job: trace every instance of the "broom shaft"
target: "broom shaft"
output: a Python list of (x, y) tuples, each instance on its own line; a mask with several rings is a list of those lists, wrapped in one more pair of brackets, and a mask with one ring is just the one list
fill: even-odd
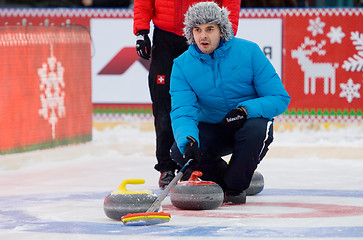
[(159, 207), (161, 203), (167, 196), (173, 188), (182, 177), (188, 168), (192, 160), (191, 158), (183, 167), (178, 173), (167, 186), (164, 190), (159, 196), (153, 203), (146, 212), (156, 212)]

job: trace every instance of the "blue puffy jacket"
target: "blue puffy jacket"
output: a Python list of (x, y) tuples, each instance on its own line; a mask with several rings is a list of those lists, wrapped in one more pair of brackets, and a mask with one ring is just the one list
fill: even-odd
[(215, 123), (219, 123), (231, 109), (241, 106), (245, 108), (248, 112), (247, 119), (252, 118), (263, 118), (272, 119), (286, 110), (291, 99), (283, 86), (280, 78), (271, 63), (263, 53), (257, 44), (246, 40), (233, 37), (230, 41), (225, 42), (210, 55), (204, 54), (197, 50), (197, 45), (190, 45), (187, 51), (174, 60), (171, 76), (170, 91), (172, 103), (171, 116), (174, 137), (181, 152), (184, 153), (184, 147), (187, 142), (187, 135), (194, 137), (199, 142), (198, 122)]

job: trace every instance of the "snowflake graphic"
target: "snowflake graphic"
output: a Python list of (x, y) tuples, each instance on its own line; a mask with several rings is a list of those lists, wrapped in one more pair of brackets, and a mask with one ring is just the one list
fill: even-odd
[(340, 83), (340, 88), (341, 86), (342, 91), (339, 96), (342, 98), (346, 98), (349, 104), (350, 103), (353, 101), (353, 98), (360, 98), (360, 93), (358, 92), (359, 88), (360, 90), (361, 84), (354, 84), (353, 80), (351, 79), (350, 78), (346, 84), (342, 83)]
[(39, 111), (39, 115), (49, 122), (52, 127), (52, 138), (55, 139), (55, 126), (58, 121), (58, 118), (64, 117), (65, 113), (64, 98), (65, 94), (62, 90), (65, 86), (63, 78), (64, 72), (64, 68), (61, 63), (56, 61), (58, 60), (53, 56), (53, 47), (51, 44), (50, 49), (50, 57), (47, 59), (47, 63), (43, 63), (41, 68), (38, 69), (38, 74), (40, 78), (40, 92), (41, 90), (40, 98), (42, 107)]
[(347, 71), (355, 72), (356, 71), (363, 71), (363, 33), (359, 33), (358, 31), (354, 32), (351, 32), (351, 38), (350, 38), (357, 51), (357, 54), (355, 54), (351, 57), (348, 58), (348, 60), (345, 60), (343, 65), (342, 67)]
[(310, 19), (309, 22), (310, 26), (306, 29), (311, 32), (314, 37), (318, 34), (323, 34), (323, 29), (326, 24), (323, 21), (322, 23), (319, 17), (318, 17), (314, 20)]
[(342, 32), (342, 28), (340, 26), (336, 28), (331, 26), (330, 31), (327, 35), (330, 39), (330, 43), (333, 44), (333, 43), (337, 43), (341, 44), (342, 42), (342, 38), (346, 37), (344, 36), (346, 35)]

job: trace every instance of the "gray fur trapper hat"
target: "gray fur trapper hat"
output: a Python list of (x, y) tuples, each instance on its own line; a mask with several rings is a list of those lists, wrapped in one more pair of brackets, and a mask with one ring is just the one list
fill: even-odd
[(185, 24), (184, 30), (184, 34), (189, 44), (196, 44), (193, 35), (193, 27), (203, 24), (210, 23), (216, 23), (219, 27), (223, 36), (222, 38), (226, 41), (232, 38), (232, 24), (228, 18), (230, 12), (224, 7), (220, 8), (217, 3), (211, 2), (200, 2), (192, 6), (191, 5), (185, 15), (184, 26)]

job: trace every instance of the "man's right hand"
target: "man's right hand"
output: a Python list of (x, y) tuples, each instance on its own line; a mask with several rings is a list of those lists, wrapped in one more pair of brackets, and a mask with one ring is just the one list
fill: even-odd
[(201, 157), (200, 151), (198, 146), (198, 142), (192, 137), (191, 136), (187, 136), (188, 141), (189, 140), (185, 148), (184, 158), (187, 160), (192, 159), (196, 162), (194, 163), (200, 163)]
[(149, 38), (148, 36), (149, 30), (141, 30), (137, 32), (136, 37), (137, 35), (136, 42), (136, 50), (138, 55), (143, 58), (147, 60), (151, 59), (150, 58), (151, 47), (151, 43)]

